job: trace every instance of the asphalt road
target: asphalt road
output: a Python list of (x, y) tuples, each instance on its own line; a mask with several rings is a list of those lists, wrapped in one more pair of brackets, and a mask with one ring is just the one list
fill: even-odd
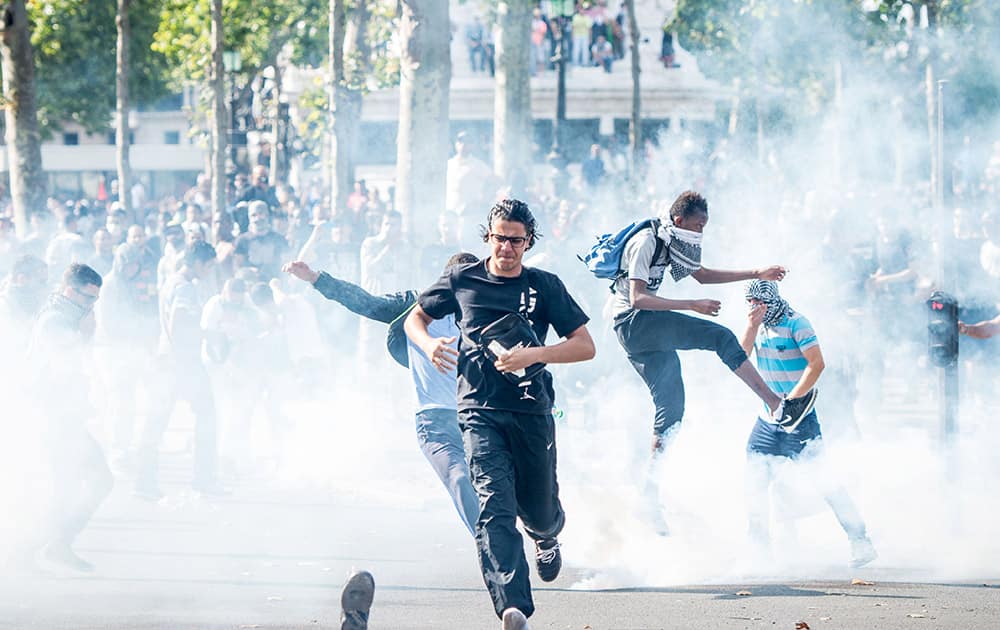
[[(337, 628), (339, 587), (354, 568), (369, 569), (376, 577), (377, 589), (371, 629), (482, 629), (498, 627), (478, 574), (472, 543), (443, 499), (392, 507), (334, 493), (261, 486), (214, 502), (195, 497), (178, 485), (161, 504), (144, 503), (120, 489), (80, 539), (76, 549), (98, 566), (92, 575), (51, 570), (40, 576), (4, 576), (0, 601), (0, 628)], [(731, 584), (597, 589), (584, 587), (589, 570), (573, 565), (567, 551), (568, 567), (553, 585), (537, 589), (533, 628), (647, 630), (667, 628), (795, 628), (800, 621), (812, 628), (990, 628), (1000, 623), (1000, 579), (962, 584), (902, 583), (891, 581), (899, 572), (887, 567), (842, 574), (843, 578), (827, 580), (749, 581)], [(852, 579), (865, 579), (868, 584), (852, 584)]]
[[(264, 464), (229, 479), (233, 494), (211, 501), (190, 491), (190, 428), (181, 416), (166, 437), (163, 479), (167, 497), (155, 504), (132, 497), (127, 473), (76, 543), (77, 553), (96, 564), (96, 572), (81, 575), (44, 565), (41, 575), (0, 574), (0, 628), (192, 628), (335, 628), (339, 613), (339, 589), (353, 569), (369, 569), (378, 583), (370, 629), (495, 629), (499, 627), (479, 575), (473, 543), (416, 446), (403, 400), (398, 411), (373, 414), (366, 425), (330, 413), (303, 414), (299, 433), (283, 438), (287, 455), (280, 466)], [(569, 517), (563, 539), (565, 565), (560, 579), (542, 589), (535, 579), (536, 612), (531, 627), (574, 630), (694, 628), (860, 628), (899, 629), (1000, 627), (1000, 549), (994, 539), (996, 516), (983, 496), (995, 498), (996, 458), (981, 457), (966, 486), (972, 492), (948, 512), (948, 488), (930, 485), (942, 472), (928, 463), (921, 433), (884, 418), (865, 427), (877, 450), (856, 449), (851, 465), (864, 471), (867, 493), (857, 495), (883, 557), (864, 570), (848, 570), (844, 537), (824, 505), (792, 512), (800, 530), (782, 529), (777, 536), (784, 561), (763, 568), (738, 558), (744, 529), (739, 473), (746, 423), (740, 414), (711, 420), (735, 425), (732, 445), (719, 445), (719, 427), (695, 418), (675, 446), (680, 473), (665, 467), (669, 501), (679, 512), (666, 514), (677, 532), (660, 540), (629, 507), (634, 487), (625, 463), (643, 461), (643, 436), (584, 420), (582, 412), (570, 405), (560, 432), (560, 473)], [(995, 453), (996, 431), (974, 434), (985, 455)], [(905, 437), (917, 463), (892, 461)], [(4, 525), (21, 523), (24, 514), (2, 515)], [(896, 443), (878, 432), (889, 426)], [(893, 409), (913, 423), (916, 415)], [(619, 404), (609, 390), (606, 405)], [(637, 397), (636, 391), (624, 390), (618, 395)], [(601, 408), (586, 416), (601, 419)]]

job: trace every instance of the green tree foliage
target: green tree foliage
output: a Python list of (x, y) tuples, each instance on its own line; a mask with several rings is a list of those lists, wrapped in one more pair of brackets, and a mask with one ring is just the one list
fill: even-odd
[[(367, 22), (365, 40), (370, 44), (365, 52), (356, 50), (345, 52), (344, 65), (345, 73), (344, 80), (349, 88), (364, 94), (373, 89), (381, 89), (396, 86), (399, 82), (399, 53), (391, 45), (398, 23), (398, 9), (396, 0), (365, 0), (369, 15)], [(299, 100), (299, 106), (304, 115), (296, 131), (303, 144), (302, 148), (312, 162), (318, 160), (323, 151), (323, 145), (330, 132), (330, 118), (328, 114), (329, 92), (319, 79), (305, 90)], [(358, 2), (362, 0), (347, 3), (347, 18), (349, 23)], [(329, 17), (327, 11), (319, 25), (326, 32)], [(326, 66), (325, 56), (318, 65)]]
[[(293, 52), (290, 63), (317, 66), (325, 55), (327, 33), (326, 0), (224, 0), (223, 7), (226, 50), (239, 51), (242, 61), (242, 74), (252, 77), (264, 68), (275, 63), (278, 55), (286, 44), (290, 44)], [(155, 35), (154, 50), (164, 55), (169, 61), (174, 85), (179, 86), (192, 81), (203, 81), (210, 66), (209, 15), (209, 3), (204, 0), (166, 0), (160, 2), (159, 27)]]
[(989, 59), (995, 59), (1000, 41), (1000, 3), (988, 0), (678, 0), (674, 17), (668, 27), (675, 32), (681, 45), (696, 55), (701, 69), (708, 76), (728, 84), (737, 80), (750, 95), (766, 94), (790, 102), (809, 113), (817, 113), (830, 98), (833, 85), (834, 61), (874, 81), (919, 83), (932, 56), (940, 60), (938, 76), (951, 79), (963, 110), (981, 117), (996, 111), (998, 76)]
[[(38, 100), (38, 120), (43, 136), (49, 136), (67, 121), (79, 123), (90, 132), (106, 131), (115, 105), (115, 82), (116, 0), (38, 0), (27, 4), (32, 25), (32, 42), (35, 52), (35, 71)], [(157, 11), (159, 0), (134, 0), (129, 22), (131, 27), (130, 64), (130, 90), (134, 104), (139, 107), (152, 104), (169, 93), (166, 83), (167, 60), (150, 49), (159, 21)]]

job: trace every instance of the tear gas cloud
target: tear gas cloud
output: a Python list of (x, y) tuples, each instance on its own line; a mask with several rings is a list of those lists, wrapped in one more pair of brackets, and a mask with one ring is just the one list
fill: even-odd
[[(895, 119), (889, 124), (871, 112), (916, 87), (846, 70), (840, 113), (778, 133), (766, 128), (762, 162), (755, 147), (676, 127), (663, 133), (651, 158), (645, 200), (625, 203), (611, 191), (590, 199), (569, 240), (544, 239), (530, 255), (539, 266), (558, 272), (588, 312), (599, 355), (592, 363), (553, 368), (563, 417), (559, 426), (560, 482), (568, 523), (562, 536), (565, 563), (586, 573), (578, 588), (604, 588), (763, 579), (840, 577), (846, 572), (847, 540), (816, 488), (838, 483), (846, 486), (857, 503), (881, 557), (873, 567), (898, 580), (965, 580), (985, 576), (1000, 563), (1000, 516), (992, 509), (1000, 476), (1000, 430), (992, 421), (997, 402), (996, 354), (978, 351), (962, 367), (963, 391), (959, 433), (950, 447), (942, 444), (936, 410), (937, 374), (924, 360), (925, 312), (916, 300), (906, 312), (883, 313), (871, 308), (858, 275), (859, 259), (870, 260), (881, 221), (890, 241), (909, 231), (920, 285), (926, 289), (937, 279), (937, 261), (951, 231), (951, 214), (933, 210), (925, 188), (926, 119)], [(773, 556), (767, 560), (748, 554), (744, 484), (745, 444), (760, 404), (714, 356), (702, 352), (682, 353), (687, 399), (685, 420), (671, 438), (665, 454), (650, 470), (649, 455), (653, 410), (649, 395), (619, 348), (604, 307), (607, 283), (594, 280), (575, 259), (597, 235), (651, 214), (649, 198), (669, 200), (687, 188), (699, 188), (709, 200), (711, 218), (705, 234), (704, 262), (707, 267), (737, 269), (782, 264), (791, 270), (781, 286), (783, 296), (814, 323), (827, 364), (816, 407), (827, 439), (827, 458), (807, 465), (782, 465), (771, 495)], [(452, 511), (416, 444), (407, 375), (381, 356), (363, 373), (350, 343), (328, 366), (334, 380), (302, 397), (280, 401), (285, 416), (296, 419), (276, 436), (259, 426), (265, 412), (258, 409), (246, 445), (251, 483), (316, 492), (319, 497), (351, 495), (367, 503)], [(48, 506), (43, 452), (52, 446), (30, 429), (39, 406), (17, 386), (21, 365), (15, 359), (3, 368), (12, 395), (5, 401), (0, 513), (17, 515), (0, 521), (0, 544), (8, 545), (33, 533)], [(747, 319), (741, 284), (701, 286), (690, 280), (665, 283), (659, 295), (675, 298), (717, 298), (724, 304), (718, 321), (740, 335)], [(659, 500), (671, 529), (670, 537), (658, 537), (647, 515), (643, 487), (648, 473), (660, 480)], [(150, 511), (151, 516), (194, 509), (175, 494)], [(971, 286), (960, 274), (953, 288), (966, 295), (996, 293), (998, 284)], [(359, 341), (358, 351), (384, 355), (380, 331)], [(105, 412), (99, 368), (94, 369), (95, 419)], [(978, 128), (977, 139), (998, 137), (1000, 123), (991, 119)], [(387, 509), (384, 522), (368, 523), (372, 531), (392, 531), (397, 518)], [(344, 314), (338, 305), (319, 303), (319, 317)], [(165, 448), (186, 449), (183, 433), (168, 436)], [(456, 517), (449, 542), (465, 537)], [(442, 533), (428, 531), (407, 534), (430, 541)], [(173, 419), (183, 427), (187, 412), (182, 406)], [(109, 427), (98, 421), (95, 434), (106, 435)], [(540, 227), (551, 233), (554, 213)]]

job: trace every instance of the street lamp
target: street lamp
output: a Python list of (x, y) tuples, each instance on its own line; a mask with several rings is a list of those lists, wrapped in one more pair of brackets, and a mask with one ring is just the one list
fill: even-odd
[(566, 116), (566, 62), (568, 53), (566, 43), (566, 29), (575, 11), (575, 2), (571, 0), (553, 0), (550, 4), (553, 16), (552, 23), (555, 27), (553, 31), (553, 36), (557, 47), (552, 61), (556, 63), (557, 73), (556, 112), (553, 124), (553, 137), (551, 149), (547, 158), (553, 169), (553, 182), (554, 192), (560, 196), (565, 191), (568, 177), (565, 169), (567, 161), (564, 155), (563, 138), (563, 129)]
[(237, 120), (238, 93), (236, 82), (236, 74), (242, 70), (242, 64), (241, 53), (237, 50), (228, 50), (223, 52), (223, 59), (224, 73), (231, 76), (230, 122), (229, 144), (230, 150), (230, 157), (234, 171), (236, 170), (238, 153), (237, 144)]

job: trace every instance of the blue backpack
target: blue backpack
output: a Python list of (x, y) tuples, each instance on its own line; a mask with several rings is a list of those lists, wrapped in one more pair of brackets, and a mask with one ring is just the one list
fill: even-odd
[[(598, 237), (597, 241), (585, 255), (576, 257), (586, 265), (588, 269), (597, 279), (617, 279), (622, 273), (620, 269), (622, 253), (628, 240), (639, 231), (648, 227), (652, 227), (655, 233), (659, 226), (659, 219), (645, 219), (630, 224), (614, 234), (605, 234)], [(656, 248), (653, 259), (657, 259), (662, 251), (663, 243), (658, 237), (656, 243)]]

